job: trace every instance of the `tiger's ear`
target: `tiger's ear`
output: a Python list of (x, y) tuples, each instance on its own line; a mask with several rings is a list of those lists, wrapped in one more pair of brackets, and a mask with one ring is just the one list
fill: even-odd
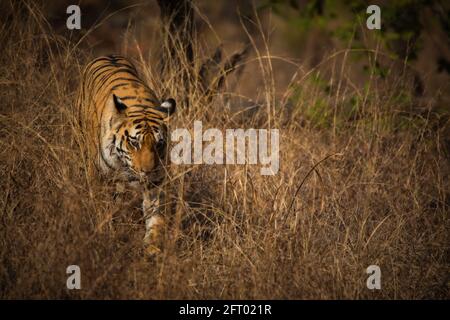
[(113, 95), (113, 100), (115, 108), (118, 113), (122, 113), (127, 109), (127, 105), (118, 97), (114, 94)]
[(157, 110), (161, 112), (163, 112), (168, 115), (167, 116), (166, 118), (170, 118), (168, 117), (173, 114), (176, 110), (176, 103), (174, 99), (170, 98), (168, 99), (163, 101), (160, 106), (156, 107)]

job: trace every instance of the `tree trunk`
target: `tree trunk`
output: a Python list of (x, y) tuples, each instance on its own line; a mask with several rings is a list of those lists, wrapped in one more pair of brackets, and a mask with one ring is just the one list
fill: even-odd
[(168, 73), (180, 75), (181, 83), (184, 87), (185, 96), (189, 95), (189, 86), (192, 79), (194, 55), (193, 51), (194, 31), (194, 13), (190, 0), (157, 0), (160, 10), (160, 15), (163, 26), (162, 31), (164, 44), (163, 48), (161, 66), (161, 72), (163, 75)]
[(178, 94), (184, 97), (184, 107), (189, 107), (192, 94), (191, 89), (197, 84), (203, 96), (209, 101), (220, 91), (223, 86), (226, 77), (236, 69), (241, 61), (244, 60), (248, 52), (249, 44), (241, 50), (233, 54), (229, 59), (224, 62), (222, 60), (222, 49), (219, 44), (213, 56), (205, 59), (198, 72), (196, 70), (194, 64), (194, 45), (197, 38), (194, 21), (194, 11), (191, 0), (157, 0), (160, 10), (160, 17), (162, 22), (163, 48), (161, 64), (161, 75), (172, 74), (177, 75), (178, 80), (176, 82)]

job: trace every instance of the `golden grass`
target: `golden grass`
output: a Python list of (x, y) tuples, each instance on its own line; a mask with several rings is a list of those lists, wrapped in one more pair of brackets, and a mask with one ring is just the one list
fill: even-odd
[[(187, 110), (180, 106), (170, 127), (192, 127), (194, 120), (202, 120), (204, 127), (231, 128), (280, 128), (280, 172), (274, 176), (260, 176), (259, 166), (171, 166), (167, 183), (172, 219), (163, 253), (155, 258), (145, 257), (142, 246), (144, 228), (137, 198), (132, 192), (119, 201), (113, 199), (114, 186), (88, 175), (82, 139), (73, 119), (73, 104), (81, 65), (92, 57), (67, 40), (52, 33), (38, 7), (12, 14), (0, 30), (2, 49), (0, 56), (0, 189), (0, 298), (201, 299), (211, 298), (278, 299), (449, 298), (449, 216), (449, 160), (441, 142), (442, 130), (433, 127), (428, 117), (403, 129), (395, 126), (397, 103), (391, 98), (400, 88), (407, 91), (408, 81), (402, 78), (382, 80), (372, 79), (371, 99), (363, 99), (359, 119), (338, 126), (338, 107), (344, 95), (358, 95), (358, 91), (341, 78), (332, 79), (335, 85), (326, 101), (334, 116), (330, 126), (317, 126), (304, 116), (302, 108), (314, 105), (321, 97), (308, 80), (310, 72), (301, 73), (291, 82), (307, 90), (301, 101), (291, 100), (292, 86), (278, 96), (273, 85), (271, 58), (268, 48), (257, 51), (252, 60), (259, 64), (259, 77), (264, 77), (263, 100), (252, 110), (236, 112), (230, 110), (225, 94), (206, 105), (194, 83), (190, 91), (191, 108)], [(176, 74), (160, 79), (142, 55), (139, 59), (143, 72), (158, 92), (168, 91), (181, 102)], [(72, 264), (80, 265), (82, 274), (82, 290), (66, 290), (66, 267)], [(382, 273), (382, 290), (367, 290), (365, 269), (372, 264), (380, 265)]]

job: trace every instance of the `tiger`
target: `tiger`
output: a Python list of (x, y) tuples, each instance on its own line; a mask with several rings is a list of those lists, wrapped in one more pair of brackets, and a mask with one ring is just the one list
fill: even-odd
[(162, 213), (158, 210), (160, 202), (159, 197), (160, 193), (155, 190), (164, 178), (164, 165), (166, 157), (167, 137), (167, 122), (176, 110), (176, 101), (172, 98), (159, 100), (156, 95), (139, 76), (136, 68), (129, 59), (119, 55), (109, 55), (96, 58), (85, 66), (80, 83), (77, 102), (79, 124), (87, 145), (88, 153), (92, 155), (94, 166), (102, 175), (108, 176), (114, 173), (119, 176), (119, 180), (138, 188), (142, 191), (142, 207), (145, 223), (145, 231), (144, 242), (149, 252), (156, 252), (160, 251), (159, 241), (165, 221)]

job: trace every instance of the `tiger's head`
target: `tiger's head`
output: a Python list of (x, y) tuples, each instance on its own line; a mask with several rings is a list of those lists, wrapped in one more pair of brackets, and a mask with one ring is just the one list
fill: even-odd
[(165, 157), (167, 144), (167, 129), (166, 122), (175, 111), (176, 107), (176, 103), (174, 99), (169, 99), (165, 100), (158, 106), (143, 110), (130, 110), (126, 104), (117, 96), (113, 94), (113, 100), (114, 106), (109, 125), (111, 134), (109, 148), (110, 155), (114, 155), (116, 159), (124, 170), (129, 180), (154, 180), (154, 177), (160, 169)]

